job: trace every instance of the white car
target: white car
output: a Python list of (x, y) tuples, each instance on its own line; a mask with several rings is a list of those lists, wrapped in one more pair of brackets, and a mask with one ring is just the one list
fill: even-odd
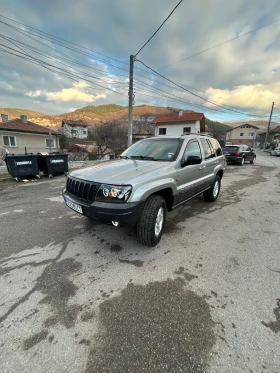
[(280, 147), (278, 147), (276, 148), (270, 152), (270, 155), (273, 156), (280, 156)]

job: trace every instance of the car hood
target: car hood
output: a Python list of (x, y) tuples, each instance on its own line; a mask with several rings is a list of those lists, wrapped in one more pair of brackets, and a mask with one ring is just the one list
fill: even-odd
[(93, 166), (86, 168), (81, 169), (71, 172), (71, 176), (81, 179), (94, 182), (102, 183), (119, 184), (117, 185), (126, 184), (132, 184), (133, 179), (137, 178), (142, 175), (146, 174), (167, 166), (169, 162), (141, 160), (121, 159), (111, 161), (101, 162)]

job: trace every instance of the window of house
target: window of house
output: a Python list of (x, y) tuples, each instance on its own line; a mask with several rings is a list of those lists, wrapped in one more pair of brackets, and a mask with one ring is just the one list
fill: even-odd
[(85, 130), (83, 130), (83, 134), (86, 135), (87, 133), (87, 131)]
[(166, 135), (166, 128), (159, 128), (159, 135)]
[(248, 134), (250, 135), (248, 136), (254, 136), (254, 133), (252, 132)]
[(240, 133), (240, 136), (243, 136), (244, 134), (245, 133)]
[(191, 133), (191, 127), (184, 127), (183, 129), (183, 133)]
[(246, 128), (251, 128), (251, 126), (247, 125), (246, 124)]
[(72, 129), (71, 132), (72, 137), (76, 137), (78, 134), (78, 130), (76, 130)]
[(51, 148), (49, 147), (54, 148), (56, 147), (55, 143), (55, 139), (51, 139), (47, 138), (46, 141), (46, 148)]
[(17, 146), (16, 143), (16, 137), (12, 136), (3, 136), (3, 140), (4, 146), (12, 147), (16, 147)]
[(214, 150), (211, 145), (208, 141), (207, 139), (200, 139), (205, 156), (205, 159), (211, 159), (209, 158), (215, 157), (215, 153)]

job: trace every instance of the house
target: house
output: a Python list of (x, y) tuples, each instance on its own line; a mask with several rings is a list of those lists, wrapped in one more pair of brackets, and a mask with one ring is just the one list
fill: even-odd
[(105, 146), (97, 146), (95, 142), (94, 142), (90, 144), (75, 144), (71, 146), (68, 150), (69, 155), (69, 159), (82, 161), (98, 159), (99, 160), (106, 160), (113, 159), (115, 156), (114, 151), (110, 149)]
[[(280, 143), (280, 126), (277, 126), (277, 127), (270, 129), (267, 139), (267, 143), (271, 144), (275, 144), (275, 145)], [(265, 130), (258, 133), (258, 135), (261, 143), (262, 145), (265, 141), (267, 130)]]
[(59, 151), (60, 148), (59, 143), (59, 135), (56, 130), (44, 127), (27, 120), (27, 116), (23, 115), (19, 118), (9, 120), (7, 115), (1, 113), (0, 132), (0, 147), (3, 147), (6, 153), (15, 154), (23, 154), (26, 152), (31, 153), (36, 153), (54, 151)]
[(205, 131), (205, 117), (203, 113), (192, 112), (184, 113), (181, 111), (177, 114), (169, 114), (161, 116), (156, 117), (152, 122), (156, 125), (155, 136), (166, 136), (164, 135), (171, 136), (169, 135), (179, 136), (185, 133), (199, 133)]
[(132, 134), (132, 142), (133, 144), (140, 140), (151, 137), (155, 136), (154, 135), (147, 131), (143, 129), (141, 129), (139, 130), (133, 131)]
[(88, 138), (88, 128), (89, 124), (81, 120), (76, 121), (72, 120), (62, 120), (62, 125), (63, 133), (66, 137), (71, 138), (85, 139)]
[(257, 131), (259, 128), (253, 125), (246, 123), (245, 123), (230, 129), (226, 131), (226, 142), (231, 142), (234, 144), (244, 144), (248, 146), (254, 146), (255, 138), (256, 140)]

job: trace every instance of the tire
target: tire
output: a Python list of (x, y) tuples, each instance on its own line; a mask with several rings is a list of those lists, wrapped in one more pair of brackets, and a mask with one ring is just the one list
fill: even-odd
[(241, 166), (243, 166), (245, 162), (245, 158), (243, 156), (242, 159), (239, 164)]
[(151, 195), (146, 201), (139, 219), (137, 223), (136, 234), (139, 241), (143, 244), (147, 246), (156, 246), (160, 242), (162, 235), (166, 217), (166, 204), (164, 198), (160, 196), (156, 195)]
[(250, 160), (250, 164), (254, 164), (256, 160), (256, 158), (255, 156), (251, 162)]
[(219, 176), (217, 174), (213, 183), (212, 183), (210, 188), (203, 193), (204, 199), (207, 202), (212, 202), (216, 201), (219, 195), (220, 191), (221, 184), (221, 180)]

